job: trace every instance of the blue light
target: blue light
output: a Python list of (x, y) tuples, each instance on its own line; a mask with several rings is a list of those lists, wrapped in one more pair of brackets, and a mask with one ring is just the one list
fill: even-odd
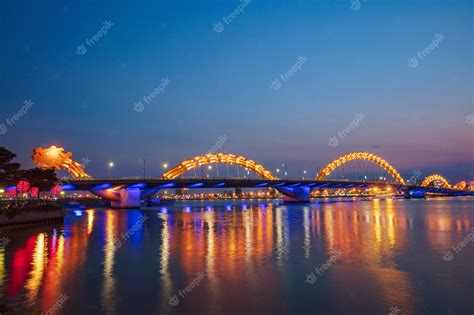
[(69, 184), (65, 184), (63, 185), (62, 186), (62, 190), (65, 191), (71, 191), (76, 190), (76, 189), (75, 185)]
[(243, 210), (247, 210), (248, 209), (248, 205), (244, 204), (242, 204), (242, 208)]
[(212, 212), (213, 210), (214, 209), (210, 206), (206, 206), (206, 211), (208, 212)]
[(279, 187), (285, 185), (285, 182), (280, 183), (273, 186), (275, 187)]
[(176, 186), (176, 183), (169, 183), (167, 184), (165, 184), (158, 187), (160, 188), (171, 188)]
[(143, 188), (147, 186), (145, 183), (140, 183), (132, 185), (131, 185), (127, 187), (127, 189), (130, 188)]
[(92, 190), (101, 190), (108, 189), (114, 186), (111, 184), (103, 184), (101, 185), (95, 186), (89, 189)]
[(301, 183), (296, 183), (289, 186), (290, 187), (297, 187), (301, 185)]
[(190, 185), (189, 184), (188, 188), (195, 188), (204, 186), (204, 183), (198, 183)]
[(258, 184), (254, 187), (264, 187), (268, 185), (268, 183), (266, 182), (264, 183)]
[(74, 210), (73, 212), (76, 217), (82, 217), (83, 213), (83, 211), (79, 210)]
[(214, 186), (215, 187), (221, 187), (226, 185), (226, 183), (224, 182), (220, 183), (219, 183)]
[(184, 208), (184, 212), (189, 213), (191, 212), (191, 207), (188, 206)]
[(230, 205), (226, 205), (226, 210), (228, 211), (232, 211), (232, 206)]
[(169, 209), (165, 207), (161, 207), (163, 208), (160, 208), (160, 212), (163, 213), (167, 214), (169, 211)]

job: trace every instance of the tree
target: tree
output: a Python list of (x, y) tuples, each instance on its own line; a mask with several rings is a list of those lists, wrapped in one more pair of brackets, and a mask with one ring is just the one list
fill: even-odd
[[(33, 168), (34, 169), (29, 169), (23, 172), (22, 176), (30, 182), (31, 187), (39, 187), (39, 192), (43, 191), (47, 191), (51, 189), (55, 184), (58, 180), (55, 172), (53, 169), (49, 169)], [(37, 197), (39, 198), (40, 193)]]
[(20, 169), (20, 163), (12, 163), (12, 159), (16, 158), (16, 154), (15, 154), (3, 147), (0, 147), (0, 184), (7, 185), (11, 185), (15, 184), (21, 178), (22, 172)]

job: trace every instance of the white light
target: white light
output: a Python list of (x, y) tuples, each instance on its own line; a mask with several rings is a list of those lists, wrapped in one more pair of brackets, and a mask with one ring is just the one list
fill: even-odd
[(109, 162), (108, 166), (110, 167), (114, 167), (114, 162)]

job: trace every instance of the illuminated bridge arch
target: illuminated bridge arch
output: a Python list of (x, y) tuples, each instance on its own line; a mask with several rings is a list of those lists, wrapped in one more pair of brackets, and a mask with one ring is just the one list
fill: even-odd
[(374, 163), (378, 165), (382, 168), (386, 170), (399, 184), (404, 185), (406, 184), (405, 181), (398, 172), (392, 165), (382, 158), (376, 155), (370, 153), (364, 152), (356, 152), (347, 154), (336, 159), (323, 168), (319, 174), (316, 179), (319, 180), (323, 180), (328, 176), (336, 169), (348, 162), (356, 160), (360, 160), (369, 161)]
[(463, 181), (463, 180), (456, 183), (456, 185), (452, 186), (450, 185), (446, 179), (442, 176), (438, 174), (432, 174), (434, 175), (427, 176), (423, 181), (420, 186), (427, 187), (433, 183), (433, 182), (437, 182), (441, 183), (442, 187), (445, 188), (463, 190), (467, 188), (467, 182)]
[(215, 154), (199, 155), (190, 160), (186, 160), (181, 163), (164, 174), (163, 175), (163, 179), (174, 179), (193, 169), (197, 168), (201, 166), (211, 164), (218, 163), (234, 165), (242, 167), (252, 171), (266, 179), (271, 180), (278, 179), (271, 172), (267, 170), (261, 165), (252, 160), (250, 160), (243, 156), (239, 156), (234, 154), (227, 154), (219, 153)]
[(468, 188), (467, 182), (465, 181), (459, 181), (453, 188), (455, 189), (464, 190)]

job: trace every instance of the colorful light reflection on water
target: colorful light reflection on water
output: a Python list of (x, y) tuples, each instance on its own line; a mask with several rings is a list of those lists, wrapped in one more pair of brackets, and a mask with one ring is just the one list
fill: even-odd
[[(89, 209), (78, 214), (70, 210), (63, 224), (5, 230), (0, 235), (13, 240), (0, 253), (0, 311), (46, 311), (56, 304), (60, 295), (64, 294), (69, 297), (56, 314), (133, 314), (196, 313), (285, 313), (388, 314), (393, 307), (399, 308), (403, 314), (426, 313), (437, 314), (474, 312), (472, 293), (474, 286), (474, 244), (468, 244), (449, 262), (442, 259), (445, 252), (465, 238), (474, 228), (474, 199), (469, 198), (422, 200), (381, 200), (325, 203), (285, 206), (266, 201), (223, 203), (188, 202), (154, 210), (129, 210)], [(341, 253), (338, 261), (313, 284), (306, 283), (306, 275), (321, 267), (336, 251)], [(206, 276), (188, 294), (180, 295), (200, 271)], [(169, 299), (176, 295), (180, 301), (173, 307)], [(138, 225), (144, 214), (146, 219)]]

